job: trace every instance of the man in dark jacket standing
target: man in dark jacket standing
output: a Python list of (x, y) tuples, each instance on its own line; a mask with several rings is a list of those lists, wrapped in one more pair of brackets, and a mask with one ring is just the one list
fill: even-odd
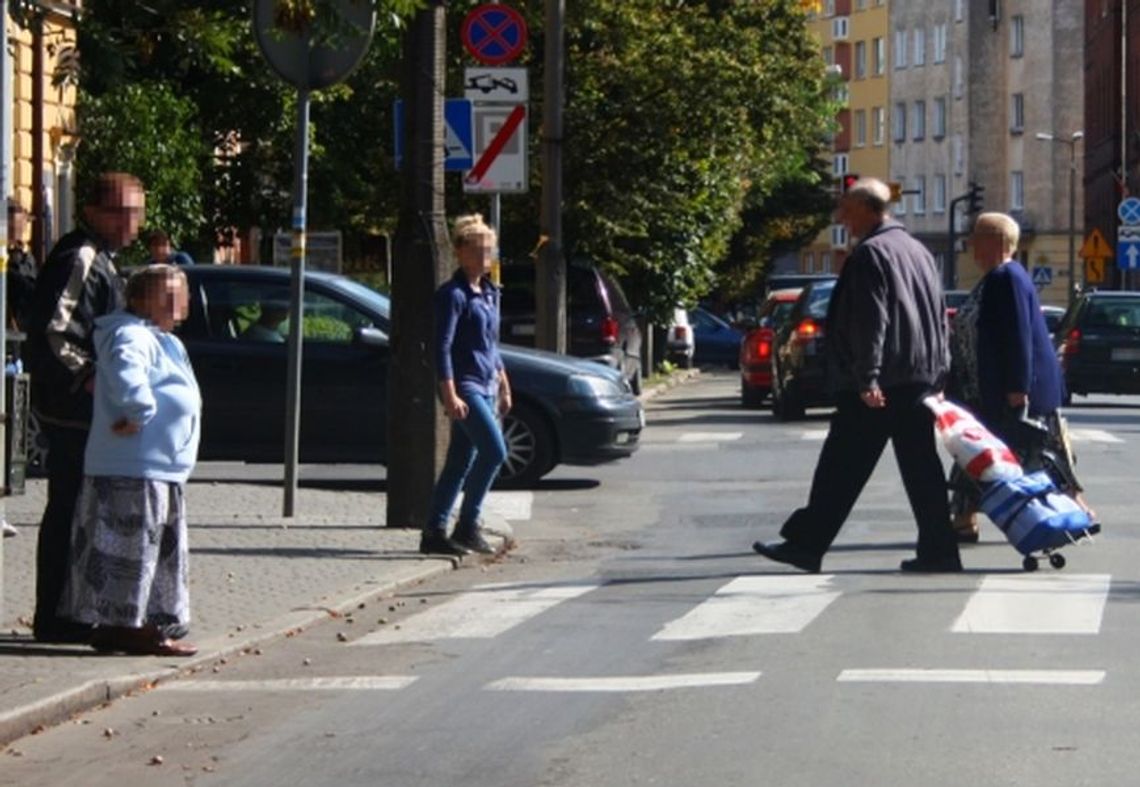
[(58, 617), (57, 609), (69, 566), (71, 525), (83, 474), (84, 454), (92, 414), (94, 374), (93, 320), (123, 306), (121, 283), (113, 261), (114, 254), (135, 240), (144, 216), (145, 198), (142, 182), (127, 173), (106, 173), (96, 178), (84, 211), (86, 227), (67, 234), (57, 243), (40, 272), (27, 312), (25, 358), (32, 385), (32, 406), (47, 440), (48, 495), (37, 544), (36, 608), (33, 629), (38, 642), (86, 642), (90, 627)]
[(950, 363), (940, 274), (930, 252), (887, 215), (890, 193), (886, 185), (875, 179), (859, 179), (841, 199), (837, 216), (860, 241), (846, 261), (834, 291), (827, 315), (829, 372), (838, 404), (814, 474), (808, 505), (794, 512), (782, 528), (783, 541), (754, 544), (755, 552), (809, 572), (819, 572), (822, 559), (858, 499), (889, 439), (893, 443), (900, 472), (919, 530), (916, 558), (902, 561), (903, 571), (944, 572), (961, 570), (957, 543), (951, 528), (944, 471), (935, 443), (932, 413), (922, 403), (924, 397), (939, 390)]

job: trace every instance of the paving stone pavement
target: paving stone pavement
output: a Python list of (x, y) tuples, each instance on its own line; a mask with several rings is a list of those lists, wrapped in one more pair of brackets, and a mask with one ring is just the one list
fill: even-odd
[[(0, 624), (0, 744), (151, 681), (250, 647), (337, 610), (349, 609), (376, 595), (453, 568), (451, 560), (418, 555), (418, 531), (384, 528), (385, 497), (382, 492), (301, 487), (296, 498), (296, 518), (281, 518), (281, 487), (265, 482), (191, 481), (187, 490), (191, 568), (191, 640), (201, 648), (194, 660), (183, 660), (97, 655), (87, 647), (39, 646), (31, 640), (30, 622), (34, 606), (35, 542), (47, 487), (43, 480), (30, 480), (26, 495), (6, 499), (6, 515), (20, 535), (4, 540), (3, 609)], [(487, 504), (486, 525), (510, 531), (505, 516), (517, 515), (510, 496), (493, 493)]]

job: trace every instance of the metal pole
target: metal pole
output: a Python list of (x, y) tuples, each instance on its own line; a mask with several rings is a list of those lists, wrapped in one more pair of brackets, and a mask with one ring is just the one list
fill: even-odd
[(1075, 230), (1076, 198), (1075, 180), (1076, 168), (1075, 150), (1076, 146), (1076, 140), (1072, 138), (1069, 142), (1070, 150), (1070, 175), (1069, 248), (1069, 294), (1068, 302), (1070, 306), (1076, 301)]
[(954, 280), (956, 276), (956, 252), (955, 248), (956, 238), (956, 227), (955, 216), (958, 199), (950, 199), (949, 212), (948, 249), (945, 261), (945, 267), (943, 271), (944, 289), (949, 290), (954, 289)]
[(293, 517), (295, 512), (299, 446), (303, 328), (304, 275), (305, 269), (309, 122), (310, 94), (306, 88), (298, 91), (296, 153), (291, 268), (292, 274), (288, 345), (288, 360), (286, 398), (286, 431), (283, 517)]
[[(1127, 129), (1128, 65), (1128, 0), (1121, 0), (1121, 107), (1120, 130), (1121, 181), (1125, 197), (1128, 193), (1129, 183)], [(1130, 270), (1123, 269), (1123, 284), (1126, 289), (1131, 288), (1132, 274)], [(1118, 266), (1123, 261), (1117, 260)]]
[[(7, 331), (6, 296), (8, 260), (8, 230), (6, 203), (0, 212), (0, 347), (4, 354), (4, 367), (7, 360)], [(12, 104), (12, 80), (8, 77), (10, 66), (9, 46), (7, 27), (9, 17), (7, 0), (0, 0), (0, 105), (10, 108)], [(6, 202), (11, 192), (11, 181), (12, 111), (1, 111), (0, 116), (0, 200)], [(7, 445), (9, 438), (6, 385), (0, 385), (0, 482), (0, 522), (6, 518), (6, 501), (9, 472), (7, 464), (7, 451), (2, 449)], [(3, 608), (4, 589), (3, 574), (3, 538), (0, 536), (0, 621), (5, 619)]]

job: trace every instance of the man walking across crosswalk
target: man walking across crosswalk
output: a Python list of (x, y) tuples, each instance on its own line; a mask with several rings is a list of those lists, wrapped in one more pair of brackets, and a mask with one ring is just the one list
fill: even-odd
[(956, 540), (951, 529), (944, 471), (935, 444), (932, 413), (921, 403), (924, 397), (939, 389), (948, 370), (949, 359), (940, 272), (929, 251), (888, 215), (890, 192), (885, 183), (870, 178), (858, 180), (841, 198), (837, 216), (859, 240), (842, 269), (827, 312), (828, 377), (835, 392), (837, 408), (817, 464), (807, 506), (796, 510), (781, 528), (782, 541), (754, 544), (755, 551), (767, 558), (818, 573), (824, 555), (847, 518), (890, 439), (907, 494), (918, 525), (917, 558), (902, 561), (903, 571), (942, 572), (962, 570)]

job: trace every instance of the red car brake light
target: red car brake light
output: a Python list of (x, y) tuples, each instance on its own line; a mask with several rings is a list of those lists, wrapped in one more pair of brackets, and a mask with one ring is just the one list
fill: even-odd
[(601, 323), (601, 338), (604, 344), (616, 344), (619, 334), (619, 324), (617, 320), (611, 316), (606, 316)]
[(798, 341), (807, 341), (818, 338), (823, 337), (823, 328), (819, 323), (812, 319), (808, 318), (803, 320), (795, 329), (795, 336)]
[(1077, 328), (1072, 328), (1066, 335), (1061, 345), (1061, 360), (1063, 362), (1078, 354), (1080, 347), (1081, 331)]

